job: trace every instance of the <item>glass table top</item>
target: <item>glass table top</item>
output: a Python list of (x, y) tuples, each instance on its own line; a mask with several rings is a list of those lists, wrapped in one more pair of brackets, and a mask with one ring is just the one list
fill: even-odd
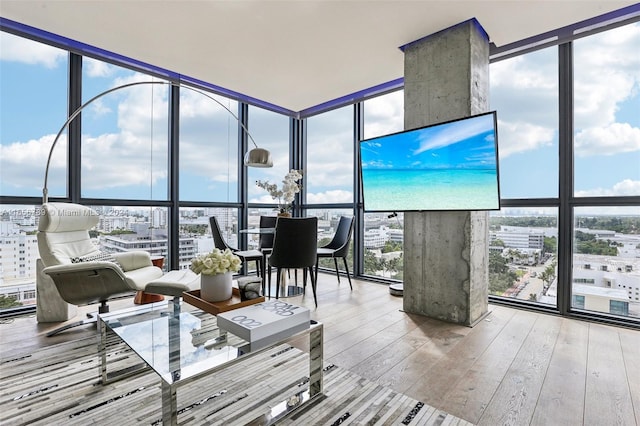
[(237, 359), (247, 352), (248, 342), (226, 331), (220, 330), (217, 326), (216, 317), (201, 311), (173, 313), (171, 303), (168, 307), (165, 301), (142, 308), (136, 308), (100, 315), (100, 320), (140, 357), (166, 382), (170, 384), (222, 366)]

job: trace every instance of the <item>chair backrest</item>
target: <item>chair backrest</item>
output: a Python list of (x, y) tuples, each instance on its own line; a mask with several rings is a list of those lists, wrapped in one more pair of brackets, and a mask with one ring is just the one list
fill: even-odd
[(44, 203), (39, 220), (37, 237), (39, 253), (44, 266), (52, 266), (62, 264), (70, 264), (73, 257), (96, 255), (100, 253), (97, 246), (92, 243), (88, 231), (98, 223), (99, 217), (98, 213), (88, 207), (71, 203)]
[(277, 221), (272, 254), (269, 258), (269, 265), (281, 268), (300, 268), (311, 267), (315, 265), (317, 250), (317, 217), (310, 217), (308, 218), (279, 218)]
[(216, 217), (212, 215), (209, 220), (210, 222), (210, 226), (214, 242), (214, 247), (223, 250), (228, 249), (235, 252), (235, 249), (227, 244), (223, 236)]
[[(269, 249), (273, 247), (274, 241), (274, 234), (260, 234), (259, 243), (259, 249)], [(260, 221), (259, 228), (275, 228), (277, 223), (278, 217), (274, 216), (260, 216)]]
[(354, 217), (352, 216), (342, 216), (339, 221), (338, 227), (334, 236), (331, 242), (323, 247), (331, 249), (336, 250), (335, 256), (339, 257), (347, 254), (350, 241), (353, 229)]

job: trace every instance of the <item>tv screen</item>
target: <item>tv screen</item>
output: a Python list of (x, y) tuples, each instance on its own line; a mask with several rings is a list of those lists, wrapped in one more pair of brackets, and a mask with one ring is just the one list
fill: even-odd
[(360, 165), (364, 203), (364, 210), (370, 212), (426, 211), (485, 210), (500, 210), (498, 159), (497, 120), (495, 111), (360, 141)]

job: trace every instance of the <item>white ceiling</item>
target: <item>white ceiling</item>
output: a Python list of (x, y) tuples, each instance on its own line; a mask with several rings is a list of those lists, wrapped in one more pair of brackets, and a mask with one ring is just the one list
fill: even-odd
[(294, 111), (300, 111), (337, 98), (403, 77), (403, 54), (398, 47), (475, 17), (496, 46), (501, 46), (632, 5), (633, 1), (602, 0), (555, 1), (497, 0), (411, 1), (395, 0), (361, 1), (295, 0), (282, 1), (144, 0), (52, 0), (46, 1), (0, 0), (0, 16), (21, 23), (197, 79)]

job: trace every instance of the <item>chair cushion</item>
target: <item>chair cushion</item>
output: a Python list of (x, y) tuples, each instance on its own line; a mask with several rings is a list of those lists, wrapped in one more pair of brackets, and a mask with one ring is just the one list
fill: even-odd
[(334, 249), (326, 248), (322, 247), (317, 249), (317, 256), (320, 257), (334, 257), (336, 252), (336, 250)]
[[(155, 266), (147, 266), (133, 270), (125, 271), (124, 273), (127, 282), (134, 287), (139, 290), (145, 290), (146, 285), (150, 282), (159, 279), (164, 275), (161, 269)], [(166, 294), (168, 293), (156, 292), (152, 293), (159, 294)]]
[(83, 256), (70, 257), (71, 263), (77, 263), (99, 261), (106, 261), (115, 263), (118, 267), (122, 268), (114, 256), (110, 253), (99, 251)]

